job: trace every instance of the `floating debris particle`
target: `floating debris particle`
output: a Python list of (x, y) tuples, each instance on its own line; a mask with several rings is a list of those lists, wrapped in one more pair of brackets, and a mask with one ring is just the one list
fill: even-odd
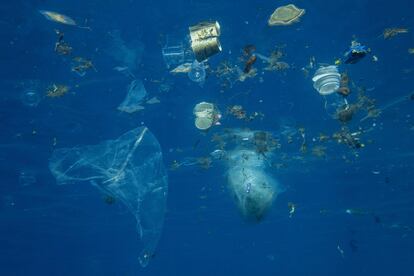
[(171, 171), (172, 170), (176, 170), (181, 167), (181, 165), (177, 160), (173, 160), (169, 167)]
[(243, 72), (247, 74), (248, 73), (251, 71), (253, 65), (256, 61), (257, 59), (256, 55), (253, 55), (246, 61), (245, 66)]
[(408, 33), (408, 29), (406, 28), (386, 28), (383, 32), (383, 38), (386, 39), (390, 39), (395, 36), (399, 34), (406, 33)]
[(360, 209), (354, 208), (348, 208), (350, 209), (346, 209), (345, 212), (346, 213), (350, 215), (359, 216), (363, 216), (371, 214), (370, 212)]
[(256, 52), (256, 56), (264, 62), (268, 64), (265, 70), (270, 71), (280, 71), (285, 70), (290, 68), (289, 64), (285, 62), (280, 60), (284, 55), (282, 51), (282, 47), (281, 46), (277, 46), (275, 50), (271, 52), (270, 56), (268, 57)]
[(97, 71), (93, 64), (91, 60), (88, 60), (81, 57), (77, 57), (73, 58), (73, 65), (71, 70), (74, 72), (76, 72), (78, 75), (83, 77), (86, 73), (87, 70), (92, 69), (96, 72), (98, 72)]
[(258, 154), (263, 155), (275, 149), (280, 147), (279, 141), (272, 137), (270, 133), (262, 131), (259, 131), (255, 133), (254, 132), (253, 143), (255, 147), (255, 150)]
[(137, 105), (132, 108), (134, 109), (129, 109), (127, 108), (123, 110), (121, 108), (117, 108), (120, 110), (127, 113), (132, 113), (140, 111), (145, 110), (145, 107), (140, 105)]
[(197, 165), (200, 165), (198, 166), (204, 169), (209, 169), (211, 167), (212, 163), (212, 161), (210, 157), (200, 157), (195, 161), (197, 161)]
[(183, 73), (189, 73), (191, 70), (192, 63), (185, 63), (183, 64), (182, 64), (171, 70), (170, 73), (174, 74)]
[(311, 56), (309, 60), (308, 68), (311, 69), (313, 69), (316, 63), (316, 58), (313, 56)]
[(264, 116), (264, 114), (260, 112), (254, 112), (248, 115), (247, 113), (241, 105), (235, 105), (228, 108), (227, 113), (228, 113), (235, 117), (235, 118), (249, 122), (257, 118), (258, 117), (263, 118)]
[(51, 86), (47, 88), (46, 92), (46, 96), (49, 97), (61, 97), (65, 95), (70, 89), (69, 86), (60, 84), (52, 84)]
[(292, 218), (294, 213), (295, 213), (296, 209), (296, 205), (294, 203), (290, 202), (288, 203), (289, 213), (289, 218)]
[(330, 137), (328, 135), (321, 133), (320, 133), (318, 137), (318, 141), (321, 142), (325, 142), (330, 140)]
[(227, 153), (226, 152), (226, 151), (218, 149), (214, 150), (214, 151), (210, 153), (210, 156), (217, 160), (221, 160), (225, 158)]
[(334, 116), (337, 119), (341, 122), (344, 123), (346, 123), (352, 120), (353, 116), (358, 110), (358, 106), (356, 105), (345, 105), (339, 108), (338, 108)]
[(160, 100), (156, 97), (154, 97), (150, 99), (145, 103), (150, 104), (156, 104), (160, 103)]
[(339, 144), (345, 144), (349, 146), (350, 148), (355, 149), (359, 149), (365, 147), (365, 143), (364, 145), (360, 140), (359, 136), (363, 133), (361, 131), (353, 132), (351, 133), (349, 129), (345, 127), (344, 126), (341, 130), (333, 134), (333, 139)]
[(39, 10), (40, 13), (48, 20), (63, 24), (68, 25), (76, 26), (77, 25), (75, 21), (76, 20), (74, 20), (68, 16), (56, 12), (44, 10)]
[(257, 70), (256, 68), (252, 68), (248, 73), (240, 72), (239, 78), (237, 79), (241, 82), (244, 82), (246, 79), (255, 77), (257, 74)]
[(305, 9), (301, 9), (297, 7), (293, 4), (289, 4), (289, 5), (278, 7), (269, 18), (268, 23), (269, 26), (281, 26), (290, 25), (294, 23), (299, 22), (301, 15), (302, 17), (305, 13)]
[(222, 93), (226, 89), (228, 89), (232, 87), (237, 80), (238, 80), (239, 76), (242, 72), (239, 68), (228, 61), (224, 60), (226, 61), (222, 61), (217, 67), (216, 70), (213, 71), (220, 81), (221, 91)]
[(340, 253), (342, 258), (344, 258), (344, 251), (340, 246), (338, 243), (337, 248), (338, 252)]
[(47, 20), (55, 22), (66, 25), (75, 26), (79, 28), (87, 29), (91, 30), (91, 28), (87, 26), (79, 26), (74, 19), (66, 15), (52, 11), (43, 10), (39, 10), (39, 11)]
[(251, 71), (253, 65), (257, 60), (257, 56), (252, 53), (256, 50), (256, 47), (254, 45), (250, 44), (244, 47), (242, 51), (243, 55), (240, 59), (244, 61), (245, 63), (245, 65), (243, 71), (246, 75), (247, 74)]
[(113, 68), (115, 71), (122, 72), (129, 70), (129, 67), (127, 66), (117, 66)]
[(414, 48), (409, 48), (408, 51), (409, 54), (414, 54)]
[(347, 73), (341, 73), (340, 80), (340, 85), (338, 89), (337, 88), (337, 93), (345, 97), (349, 95), (351, 92), (350, 88), (349, 87), (349, 81), (350, 81), (349, 77)]
[(56, 33), (58, 37), (57, 43), (56, 41), (55, 46), (55, 52), (56, 52), (60, 55), (69, 55), (71, 54), (73, 49), (72, 48), (68, 43), (64, 41), (64, 33), (59, 31), (60, 30), (55, 30)]
[(358, 62), (366, 56), (371, 50), (366, 46), (362, 44), (355, 40), (353, 40), (350, 46), (348, 51), (344, 54), (345, 58), (345, 63), (348, 64), (354, 64)]
[(241, 105), (234, 105), (228, 109), (228, 113), (229, 113), (238, 119), (245, 119), (246, 117), (246, 112)]
[(250, 44), (246, 45), (243, 49), (243, 55), (247, 57), (251, 56), (252, 54), (256, 49), (256, 48), (253, 44)]
[(317, 157), (322, 158), (326, 157), (326, 152), (327, 148), (323, 146), (314, 146), (311, 151), (312, 155), (316, 156)]

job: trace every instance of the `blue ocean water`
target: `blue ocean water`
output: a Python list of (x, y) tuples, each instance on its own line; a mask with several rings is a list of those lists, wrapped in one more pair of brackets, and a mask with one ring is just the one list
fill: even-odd
[[(0, 118), (2, 127), (0, 138), (0, 275), (356, 275), (413, 275), (414, 243), (413, 198), (414, 130), (413, 99), (414, 49), (412, 1), (405, 0), (387, 1), (352, 0), (346, 1), (189, 1), (52, 1), (32, 0), (1, 3), (1, 78)], [(138, 257), (143, 246), (133, 213), (117, 196), (113, 199), (86, 181), (59, 186), (49, 167), (51, 158), (57, 149), (99, 144), (119, 137), (128, 131), (145, 125), (158, 140), (168, 176), (168, 193), (163, 228), (155, 251), (151, 254), (148, 266), (141, 268)], [(219, 149), (217, 140), (225, 139), (224, 152), (238, 146), (228, 137), (243, 130), (265, 131), (274, 138), (271, 152), (265, 155), (269, 177), (278, 183), (273, 204), (259, 222), (244, 218), (235, 202), (228, 180), (229, 159), (213, 159), (209, 153)], [(188, 43), (188, 27), (203, 21), (220, 22), (222, 51), (208, 59), (204, 84), (193, 82), (184, 74), (171, 74), (162, 54), (162, 49), (173, 42)], [(358, 109), (350, 122), (341, 122), (331, 113), (336, 111), (329, 107), (335, 95), (323, 97), (313, 87), (312, 77), (319, 66), (332, 65), (337, 61), (339, 72), (348, 74), (351, 93), (346, 100)], [(258, 74), (240, 82), (246, 60), (243, 50), (248, 45), (254, 45), (253, 55), (269, 57), (275, 49), (283, 53), (280, 59), (289, 67), (266, 71), (267, 64), (259, 58), (253, 65)], [(121, 112), (118, 107), (125, 97), (132, 79), (141, 79), (146, 91), (145, 102), (156, 97), (160, 102), (152, 104), (143, 102), (144, 109), (133, 113)], [(193, 106), (203, 101), (213, 103), (221, 113), (220, 125), (214, 125), (207, 131), (199, 131), (194, 124)], [(289, 26), (268, 26), (267, 20), (276, 8), (292, 3), (306, 11), (299, 21)], [(354, 39), (371, 49), (357, 64), (345, 64), (343, 56)], [(41, 10), (57, 12), (75, 19), (76, 26), (46, 19)], [(229, 79), (216, 71), (227, 60), (238, 75)], [(253, 120), (238, 119), (229, 112), (234, 105), (241, 105)], [(50, 97), (57, 85), (68, 87), (69, 91), (62, 96)], [(383, 35), (386, 28), (400, 28), (401, 33), (388, 38)], [(70, 55), (56, 52), (57, 43), (71, 47)], [(94, 65), (82, 69), (81, 75), (74, 69), (86, 59)], [(153, 215), (144, 208), (137, 211), (138, 216)], [(149, 152), (140, 151), (142, 161)]]

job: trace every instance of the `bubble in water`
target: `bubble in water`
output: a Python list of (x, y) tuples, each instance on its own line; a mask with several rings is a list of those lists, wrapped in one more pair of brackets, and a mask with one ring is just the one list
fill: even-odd
[(196, 60), (192, 63), (190, 72), (188, 74), (189, 77), (193, 82), (202, 83), (200, 84), (204, 83), (206, 75), (204, 64), (201, 61), (201, 63)]
[(32, 107), (36, 107), (39, 103), (41, 99), (41, 98), (37, 90), (33, 89), (27, 89), (25, 90), (24, 90), (21, 96), (21, 100), (24, 105), (27, 106)]

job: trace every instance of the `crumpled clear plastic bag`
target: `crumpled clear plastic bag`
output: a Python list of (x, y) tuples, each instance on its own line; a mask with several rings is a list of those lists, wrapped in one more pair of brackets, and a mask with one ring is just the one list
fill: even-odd
[(141, 80), (136, 79), (131, 82), (128, 87), (128, 91), (126, 96), (122, 103), (118, 106), (118, 110), (129, 113), (132, 113), (143, 109), (145, 108), (141, 105), (145, 98), (147, 94), (145, 87)]
[(84, 145), (71, 148), (64, 148), (55, 150), (50, 160), (49, 167), (58, 184), (63, 184), (83, 182), (88, 182), (123, 203), (135, 217), (137, 221), (137, 229), (144, 248), (139, 255), (140, 264), (145, 267), (153, 255), (162, 231), (168, 186), (167, 174), (163, 164), (161, 148), (157, 140), (146, 127), (140, 127), (127, 132), (115, 140), (108, 140), (96, 145)]

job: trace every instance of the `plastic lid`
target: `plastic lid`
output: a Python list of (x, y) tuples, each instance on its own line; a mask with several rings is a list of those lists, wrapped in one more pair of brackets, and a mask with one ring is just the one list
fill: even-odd
[(325, 83), (319, 88), (318, 92), (322, 95), (328, 95), (334, 93), (338, 90), (339, 86), (339, 83), (335, 82), (327, 82), (329, 83)]
[(193, 113), (197, 116), (205, 117), (209, 114), (211, 114), (214, 109), (214, 105), (210, 103), (206, 102), (199, 102), (194, 108)]
[(198, 129), (203, 130), (205, 130), (211, 127), (213, 123), (213, 119), (208, 117), (197, 117), (195, 121), (195, 125)]
[(340, 77), (340, 74), (339, 73), (331, 72), (327, 72), (329, 73), (324, 73), (315, 75), (312, 79), (312, 81), (316, 82), (317, 81), (322, 78), (329, 76), (336, 77)]

